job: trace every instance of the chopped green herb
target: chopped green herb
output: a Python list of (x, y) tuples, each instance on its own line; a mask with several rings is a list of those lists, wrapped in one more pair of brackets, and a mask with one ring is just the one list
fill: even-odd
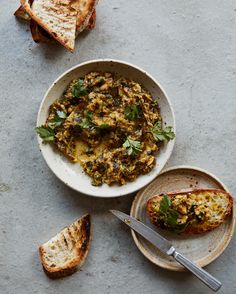
[(155, 107), (159, 107), (159, 104), (157, 100), (155, 100), (154, 99), (153, 104)]
[(42, 126), (40, 127), (36, 127), (36, 131), (39, 136), (43, 139), (43, 142), (49, 142), (54, 141), (54, 137), (55, 135), (53, 129), (52, 129), (49, 127)]
[(72, 91), (71, 91), (73, 96), (77, 98), (82, 97), (80, 96), (84, 96), (88, 94), (88, 92), (85, 86), (84, 85), (84, 81), (82, 79), (78, 79), (80, 80), (77, 80), (75, 84), (72, 87)]
[(104, 123), (102, 124), (94, 127), (97, 128), (95, 129), (102, 130), (109, 129), (110, 127), (110, 125), (106, 123)]
[(173, 131), (173, 128), (169, 126), (164, 129), (162, 129), (162, 125), (160, 120), (159, 120), (150, 131), (151, 132), (153, 136), (156, 141), (166, 141), (171, 140), (175, 138), (175, 135)]
[(56, 112), (59, 118), (64, 119), (67, 117), (66, 113), (63, 111), (59, 111), (59, 110)]
[(168, 209), (165, 222), (166, 222), (167, 226), (175, 228), (176, 225), (178, 225), (177, 222), (178, 216), (179, 218), (179, 213), (176, 211), (172, 209)]
[(61, 125), (64, 120), (67, 116), (65, 112), (61, 111), (56, 111), (56, 113), (53, 119), (48, 122), (48, 126), (52, 129), (53, 129)]
[(169, 197), (167, 196), (169, 195), (163, 195), (163, 197), (160, 203), (159, 212), (163, 214), (165, 214), (171, 205), (171, 201)]
[(85, 117), (91, 121), (92, 121), (93, 117), (93, 116), (92, 112), (88, 111), (85, 111), (84, 113)]
[(125, 117), (130, 120), (134, 120), (138, 119), (141, 115), (141, 110), (139, 106), (137, 105), (130, 105), (132, 106), (127, 106), (124, 111)]
[(186, 228), (189, 223), (189, 222), (185, 224), (178, 224), (178, 222), (177, 221), (179, 217), (179, 213), (175, 210), (171, 208), (171, 200), (169, 196), (167, 195), (163, 195), (163, 197), (160, 203), (159, 210), (159, 212), (164, 223), (166, 227), (167, 227), (176, 233), (180, 233), (182, 230)]
[(136, 155), (140, 152), (142, 151), (141, 146), (141, 142), (130, 139), (132, 138), (127, 137), (126, 141), (124, 142), (122, 146), (128, 150), (128, 155)]
[(88, 129), (93, 126), (92, 120), (93, 116), (93, 114), (91, 112), (88, 111), (84, 112), (84, 114), (85, 116), (79, 124), (80, 127), (84, 129)]

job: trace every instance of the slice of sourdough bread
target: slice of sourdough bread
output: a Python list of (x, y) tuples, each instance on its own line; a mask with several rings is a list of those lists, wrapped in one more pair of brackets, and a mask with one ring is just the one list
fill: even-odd
[(90, 234), (91, 226), (89, 213), (74, 222), (69, 226), (65, 228), (59, 233), (54, 237), (47, 242), (43, 244), (39, 247), (39, 253), (42, 265), (45, 272), (50, 278), (60, 278), (72, 274), (82, 266), (87, 256), (89, 250), (91, 238), (91, 232)]
[(34, 0), (33, 2), (29, 0), (21, 0), (22, 5), (26, 11), (35, 22), (42, 27), (55, 39), (59, 42), (70, 51), (74, 52), (76, 30), (77, 16), (78, 13), (72, 5), (81, 0)]

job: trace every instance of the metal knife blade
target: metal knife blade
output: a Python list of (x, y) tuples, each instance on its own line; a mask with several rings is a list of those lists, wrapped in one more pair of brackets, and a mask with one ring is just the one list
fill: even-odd
[(160, 250), (165, 253), (169, 255), (172, 255), (175, 250), (175, 249), (169, 241), (153, 230), (141, 222), (134, 218), (122, 212), (115, 210), (110, 210), (111, 214), (112, 213), (131, 228), (142, 236), (154, 245)]

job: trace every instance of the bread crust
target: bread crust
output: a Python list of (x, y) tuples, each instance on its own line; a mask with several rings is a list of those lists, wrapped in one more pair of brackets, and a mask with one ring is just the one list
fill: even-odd
[(95, 8), (92, 14), (86, 27), (87, 29), (91, 30), (95, 28), (96, 20), (96, 10)]
[[(90, 247), (91, 240), (92, 236), (91, 231), (91, 225), (90, 216), (91, 215), (87, 214), (83, 216), (77, 221), (82, 221), (81, 228), (81, 235), (85, 236), (84, 237), (84, 240), (82, 245), (81, 248), (78, 248), (77, 256), (72, 262), (68, 263), (67, 263), (66, 267), (48, 267), (45, 257), (44, 243), (39, 248), (39, 256), (44, 270), (48, 277), (54, 279), (61, 278), (72, 274), (78, 270), (84, 263), (88, 254)], [(66, 228), (66, 229), (70, 229), (71, 225)]]
[[(204, 222), (201, 224), (193, 226), (191, 225), (186, 227), (181, 233), (187, 235), (204, 233), (212, 230), (218, 227), (219, 226), (231, 215), (233, 206), (233, 199), (230, 193), (227, 192), (223, 190), (215, 189), (196, 189), (194, 190), (184, 191), (165, 193), (165, 195), (167, 195), (171, 198), (172, 198), (177, 195), (182, 195), (199, 194), (203, 192), (221, 193), (223, 195), (227, 198), (227, 204), (228, 202), (227, 208), (224, 214), (224, 216), (221, 220), (211, 224), (207, 223), (207, 227)], [(159, 226), (157, 220), (156, 214), (157, 213), (153, 212), (152, 208), (154, 204), (161, 201), (163, 193), (162, 195), (157, 195), (151, 198), (147, 201), (146, 210), (147, 213), (151, 221), (154, 225)]]
[(28, 22), (31, 19), (29, 15), (25, 10), (21, 4), (14, 13), (14, 15), (18, 18)]

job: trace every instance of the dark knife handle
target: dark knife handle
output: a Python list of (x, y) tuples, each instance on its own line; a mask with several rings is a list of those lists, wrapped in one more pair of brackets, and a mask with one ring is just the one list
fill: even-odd
[(174, 253), (173, 251), (173, 256), (175, 259), (177, 261), (182, 265), (188, 269), (190, 271), (199, 279), (215, 292), (219, 290), (222, 285), (220, 281), (215, 278), (207, 272), (201, 268), (196, 265), (188, 259), (179, 253), (175, 251)]

